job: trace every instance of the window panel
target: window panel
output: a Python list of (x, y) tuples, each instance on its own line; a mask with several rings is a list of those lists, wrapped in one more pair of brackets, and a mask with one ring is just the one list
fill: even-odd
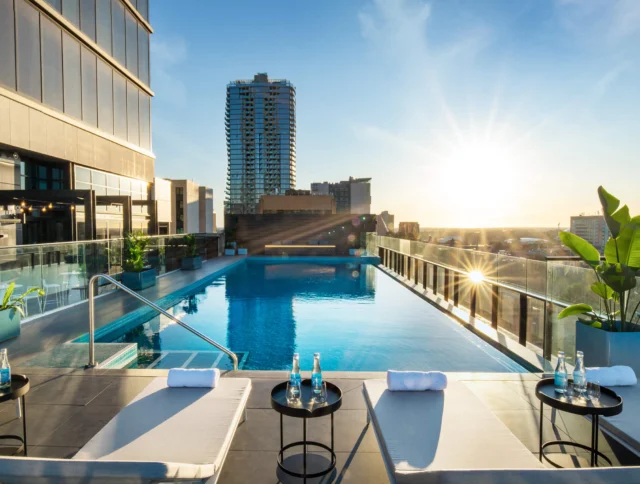
[(113, 94), (112, 71), (111, 67), (98, 58), (97, 71), (98, 101), (98, 128), (113, 135)]
[(0, 0), (0, 84), (4, 85), (12, 89), (16, 89), (15, 52), (15, 40), (14, 21), (13, 0)]
[(131, 13), (127, 10), (126, 15), (126, 68), (132, 73), (137, 76), (138, 74), (138, 41), (137, 22)]
[(151, 140), (150, 117), (150, 97), (141, 91), (139, 96), (140, 126), (139, 124), (140, 134), (140, 147), (150, 150), (151, 148)]
[(114, 71), (113, 76), (114, 110), (114, 134), (125, 141), (127, 138), (127, 102), (126, 83), (125, 78)]
[(93, 40), (96, 41), (96, 0), (80, 0), (80, 26), (82, 31)]
[(97, 91), (96, 87), (97, 83), (96, 74), (96, 56), (87, 49), (82, 47), (81, 63), (82, 71), (82, 118), (84, 122), (93, 126), (97, 126)]
[(61, 0), (46, 0), (47, 3), (56, 10), (56, 11), (61, 12)]
[(114, 57), (121, 65), (126, 66), (126, 54), (125, 31), (125, 8), (120, 0), (112, 0), (111, 11), (112, 9), (112, 20), (113, 38), (112, 36), (113, 54)]
[(62, 0), (62, 13), (64, 17), (77, 27), (80, 27), (80, 13), (79, 0)]
[(41, 77), (39, 12), (24, 1), (17, 1), (15, 5), (16, 13), (18, 69), (17, 84), (19, 91), (41, 102)]
[(64, 111), (65, 113), (78, 119), (82, 119), (81, 102), (81, 84), (80, 61), (80, 44), (68, 34), (63, 32), (62, 36), (63, 44), (63, 65), (64, 87)]
[(148, 85), (150, 84), (149, 73), (149, 34), (142, 25), (138, 25), (138, 78), (143, 82)]
[(138, 0), (137, 3), (137, 9), (138, 11), (145, 20), (149, 21), (149, 1), (147, 0)]
[(63, 110), (63, 85), (62, 62), (62, 36), (61, 29), (44, 15), (41, 18), (42, 55), (43, 83), (43, 102), (61, 111)]
[(112, 25), (111, 2), (110, 0), (97, 0), (96, 7), (96, 26), (97, 42), (100, 47), (110, 54), (112, 53)]
[(139, 117), (138, 96), (138, 88), (131, 82), (127, 81), (127, 111), (128, 133), (128, 141), (133, 143), (139, 146), (139, 134), (138, 121)]

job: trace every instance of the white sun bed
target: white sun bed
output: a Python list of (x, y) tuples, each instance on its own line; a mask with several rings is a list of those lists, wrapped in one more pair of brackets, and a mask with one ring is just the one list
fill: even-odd
[(388, 392), (385, 380), (366, 380), (363, 385), (365, 400), (390, 480), (398, 484), (500, 484), (627, 484), (640, 481), (640, 468), (576, 469), (546, 469), (539, 461), (509, 430), (462, 382), (452, 381), (444, 392)]
[(10, 457), (0, 459), (0, 481), (4, 484), (78, 484), (82, 483), (101, 484), (143, 484), (173, 482), (216, 483), (237, 427), (243, 420), (246, 405), (251, 388), (251, 380), (243, 378), (222, 378), (215, 389), (201, 388), (168, 388), (166, 376), (154, 380), (79, 451), (72, 460)]

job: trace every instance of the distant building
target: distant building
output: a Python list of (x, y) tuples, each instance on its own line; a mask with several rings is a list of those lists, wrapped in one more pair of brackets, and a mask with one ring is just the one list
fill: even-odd
[(586, 240), (599, 250), (603, 251), (605, 245), (609, 238), (610, 234), (608, 227), (603, 216), (599, 215), (593, 215), (589, 216), (581, 215), (579, 216), (572, 216), (570, 220), (570, 232)]
[(398, 232), (407, 236), (411, 235), (415, 237), (416, 239), (419, 238), (420, 231), (420, 227), (418, 222), (400, 222), (398, 228)]
[(296, 137), (295, 104), (295, 88), (289, 81), (269, 79), (267, 73), (259, 73), (254, 76), (253, 80), (238, 80), (227, 85), (226, 108), (226, 130), (228, 161), (226, 214), (256, 214), (261, 195), (282, 194), (295, 187), (296, 161), (295, 143)]
[(263, 195), (260, 199), (258, 213), (261, 214), (284, 213), (330, 214), (336, 214), (336, 201), (332, 195), (303, 195), (297, 194), (295, 195)]
[(155, 177), (152, 190), (152, 199), (156, 201), (158, 226), (158, 235), (164, 235), (173, 234), (175, 231), (172, 218), (172, 184), (170, 180)]
[(206, 187), (201, 187), (195, 182), (188, 180), (170, 180), (172, 187), (172, 227), (177, 234), (188, 233), (214, 233), (213, 197), (213, 189)]
[(376, 222), (377, 220), (376, 227), (377, 235), (383, 236), (393, 231), (394, 215), (389, 214), (387, 210), (376, 216)]
[(371, 212), (371, 178), (357, 178), (349, 177), (349, 180), (334, 183), (324, 182), (311, 183), (311, 193), (314, 195), (333, 195), (336, 201), (336, 207), (337, 213), (368, 214)]

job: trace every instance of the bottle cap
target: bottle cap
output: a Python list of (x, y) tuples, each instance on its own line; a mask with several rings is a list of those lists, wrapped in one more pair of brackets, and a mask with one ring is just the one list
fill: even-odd
[(320, 353), (318, 352), (316, 353), (314, 353), (314, 358), (320, 358)]

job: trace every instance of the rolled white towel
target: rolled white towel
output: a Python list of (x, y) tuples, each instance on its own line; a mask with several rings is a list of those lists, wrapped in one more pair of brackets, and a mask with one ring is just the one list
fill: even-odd
[(390, 391), (424, 391), (429, 390), (440, 391), (445, 389), (447, 385), (447, 378), (444, 373), (436, 371), (403, 371), (387, 370), (387, 386)]
[(170, 369), (168, 376), (168, 387), (194, 387), (215, 388), (220, 377), (220, 369), (179, 369)]
[(628, 366), (614, 366), (610, 367), (598, 367), (586, 368), (586, 373), (587, 381), (598, 381), (601, 386), (632, 386), (637, 384), (637, 378), (633, 369)]

